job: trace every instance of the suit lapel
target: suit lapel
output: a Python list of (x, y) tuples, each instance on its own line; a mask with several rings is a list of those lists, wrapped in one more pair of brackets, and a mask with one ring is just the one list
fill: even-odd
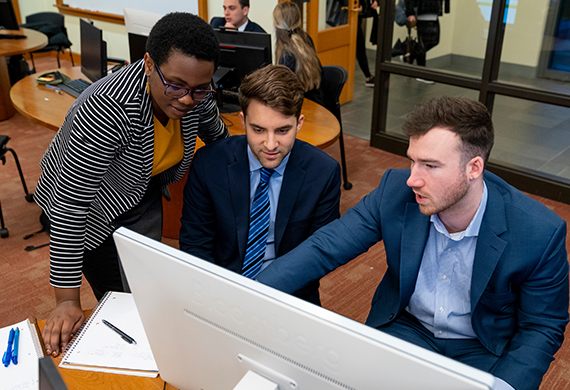
[(290, 155), (285, 171), (279, 196), (278, 207), (276, 215), (274, 239), (275, 251), (277, 257), (279, 253), (279, 246), (295, 205), (298, 196), (303, 185), (306, 173), (300, 166), (303, 160), (303, 156), (297, 151), (299, 143), (295, 143)]
[(227, 167), (229, 182), (229, 190), (235, 218), (235, 222), (240, 259), (244, 259), (246, 249), (249, 225), (249, 211), (250, 197), (249, 190), (250, 186), (249, 169), (249, 164), (247, 154), (247, 148), (246, 139), (244, 135), (243, 142), (239, 142), (234, 151), (234, 162), (229, 164)]
[(399, 275), (400, 275), (400, 303), (407, 303), (414, 290), (423, 254), (429, 233), (430, 224), (429, 217), (421, 213), (417, 203), (407, 203), (404, 218), (401, 240), (401, 251)]
[(508, 243), (499, 237), (502, 233), (506, 231), (506, 222), (505, 207), (501, 196), (495, 188), (487, 182), (488, 194), (488, 199), (486, 209), (482, 221), (477, 242), (473, 266), (473, 271), (471, 285), (471, 307), (472, 313), (488, 284), (493, 273)]

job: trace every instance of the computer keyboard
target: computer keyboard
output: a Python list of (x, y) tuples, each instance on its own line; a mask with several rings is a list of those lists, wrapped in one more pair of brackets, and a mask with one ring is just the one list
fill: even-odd
[(81, 79), (76, 79), (58, 85), (59, 88), (64, 91), (77, 98), (85, 89), (91, 85), (91, 83), (85, 80)]

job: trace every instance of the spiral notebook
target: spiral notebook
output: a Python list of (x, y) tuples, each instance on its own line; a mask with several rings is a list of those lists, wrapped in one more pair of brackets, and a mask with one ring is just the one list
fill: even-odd
[(35, 325), (27, 319), (18, 323), (0, 329), (0, 355), (2, 355), (6, 349), (8, 337), (11, 329), (20, 328), (18, 352), (18, 364), (11, 363), (8, 367), (4, 367), (0, 364), (1, 371), (0, 378), (0, 388), (10, 390), (15, 389), (20, 390), (31, 389), (38, 390), (39, 382), (38, 359), (44, 355), (42, 349), (41, 338)]
[[(154, 377), (158, 376), (158, 370), (132, 295), (128, 293), (108, 292), (102, 299), (73, 339), (64, 353), (59, 366), (66, 368), (149, 377)], [(137, 344), (130, 344), (121, 338), (122, 337), (102, 322), (103, 318), (135, 340)]]

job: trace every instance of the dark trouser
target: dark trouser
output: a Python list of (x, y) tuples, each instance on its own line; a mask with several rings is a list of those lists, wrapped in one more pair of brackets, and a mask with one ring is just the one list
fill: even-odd
[(489, 372), (500, 357), (493, 354), (484, 347), (478, 339), (443, 339), (435, 338), (432, 332), (427, 329), (414, 317), (405, 310), (393, 321), (378, 328), (379, 330), (422, 347), (484, 371)]
[(356, 57), (359, 65), (366, 78), (369, 78), (371, 75), (369, 68), (368, 61), (366, 53), (365, 38), (364, 33), (362, 27), (362, 17), (358, 17), (357, 35), (356, 48)]
[(440, 38), (440, 28), (438, 20), (434, 21), (425, 21), (417, 20), (417, 32), (419, 40), (423, 43), (425, 49), (422, 54), (419, 54), (416, 59), (419, 66), (426, 66), (426, 53), (432, 48), (438, 45)]
[[(112, 235), (110, 235), (103, 243), (93, 250), (86, 250), (83, 259), (83, 273), (90, 285), (96, 298), (100, 300), (107, 291), (129, 291), (119, 259)], [(153, 176), (145, 194), (138, 205), (115, 219), (116, 228), (123, 226), (153, 239), (160, 241), (162, 234), (162, 193), (159, 179)]]

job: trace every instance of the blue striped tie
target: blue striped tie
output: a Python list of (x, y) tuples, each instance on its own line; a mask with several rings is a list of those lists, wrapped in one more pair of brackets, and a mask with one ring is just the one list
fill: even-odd
[(251, 279), (255, 278), (260, 271), (265, 254), (269, 227), (270, 213), (270, 206), (268, 192), (269, 184), (269, 180), (274, 171), (273, 169), (261, 168), (260, 173), (260, 182), (257, 188), (251, 209), (249, 230), (247, 247), (242, 270), (242, 274)]

